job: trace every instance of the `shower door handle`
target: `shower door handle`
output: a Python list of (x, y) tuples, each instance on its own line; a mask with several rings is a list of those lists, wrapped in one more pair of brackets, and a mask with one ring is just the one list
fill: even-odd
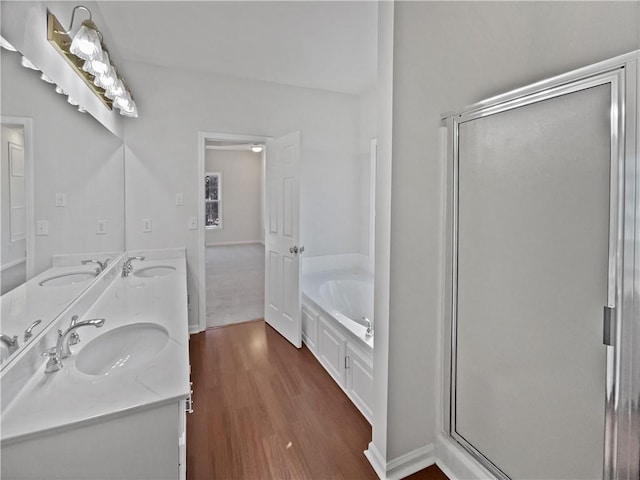
[(605, 306), (603, 316), (603, 344), (609, 346), (615, 346), (616, 330), (616, 322), (615, 307)]

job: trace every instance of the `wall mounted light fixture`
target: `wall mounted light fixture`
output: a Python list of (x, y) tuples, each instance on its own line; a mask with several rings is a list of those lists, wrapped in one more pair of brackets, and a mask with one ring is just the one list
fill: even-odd
[[(107, 108), (111, 110), (115, 107), (119, 109), (121, 115), (132, 117), (138, 117), (137, 107), (123, 79), (117, 75), (116, 70), (103, 43), (103, 37), (92, 20), (91, 12), (86, 6), (76, 6), (72, 12), (69, 30), (64, 29), (57, 18), (48, 10), (47, 15), (47, 38), (50, 42)], [(71, 39), (70, 35), (73, 29), (74, 18), (77, 10), (86, 11), (89, 15), (89, 19), (82, 22), (81, 26)]]

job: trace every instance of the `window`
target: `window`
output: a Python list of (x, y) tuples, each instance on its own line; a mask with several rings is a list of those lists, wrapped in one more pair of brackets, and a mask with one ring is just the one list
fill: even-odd
[(221, 188), (222, 174), (219, 172), (207, 172), (205, 175), (205, 229), (222, 229), (221, 200)]

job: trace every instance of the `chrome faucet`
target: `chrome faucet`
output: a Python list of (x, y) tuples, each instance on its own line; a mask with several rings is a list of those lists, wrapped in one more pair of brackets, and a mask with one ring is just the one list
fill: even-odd
[(128, 277), (131, 273), (133, 270), (131, 263), (133, 260), (137, 260), (141, 261), (145, 260), (145, 256), (133, 256), (135, 257), (130, 257), (124, 262), (122, 270), (122, 277)]
[(104, 325), (105, 319), (91, 319), (78, 322), (72, 319), (72, 324), (63, 334), (62, 330), (58, 330), (58, 337), (56, 346), (49, 349), (43, 353), (43, 356), (50, 356), (45, 368), (45, 373), (52, 373), (58, 371), (63, 368), (62, 359), (69, 357), (71, 353), (69, 345), (69, 339), (72, 333), (78, 328), (90, 325), (97, 327), (101, 327)]
[(100, 262), (102, 261), (96, 259), (92, 259), (82, 260), (81, 263), (83, 265), (91, 264), (91, 263), (99, 265), (96, 269), (96, 274), (98, 274), (105, 270), (108, 264), (109, 260), (108, 257), (104, 262)]
[(35, 321), (25, 330), (24, 337), (24, 342), (26, 343), (28, 339), (30, 339), (33, 335), (32, 330), (43, 321), (39, 319)]
[(0, 334), (0, 342), (1, 342), (7, 346), (9, 354), (13, 353), (19, 348), (18, 339), (17, 335), (12, 337), (2, 334)]

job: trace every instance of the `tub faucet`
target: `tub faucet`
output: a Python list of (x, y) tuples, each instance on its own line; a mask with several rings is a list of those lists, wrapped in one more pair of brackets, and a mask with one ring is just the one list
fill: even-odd
[(133, 270), (133, 268), (131, 264), (132, 260), (137, 260), (141, 261), (145, 260), (145, 256), (133, 256), (135, 257), (130, 257), (124, 262), (122, 270), (122, 277), (128, 277)]
[(367, 317), (363, 316), (362, 319), (366, 324), (367, 329), (366, 330), (366, 337), (372, 337), (374, 333), (372, 320), (368, 319)]
[(9, 354), (13, 353), (19, 348), (18, 339), (17, 335), (12, 337), (2, 334), (0, 334), (0, 342), (1, 342), (7, 346)]
[(81, 263), (83, 265), (91, 264), (92, 263), (98, 265), (96, 269), (96, 273), (98, 274), (105, 270), (109, 261), (109, 259), (107, 259), (103, 262), (100, 261), (96, 259), (88, 259), (86, 260), (82, 260)]
[(105, 319), (91, 319), (78, 322), (73, 320), (71, 325), (63, 334), (62, 330), (58, 330), (58, 337), (56, 346), (49, 349), (43, 353), (43, 356), (50, 356), (45, 368), (45, 373), (52, 373), (58, 371), (63, 368), (62, 359), (69, 357), (71, 353), (69, 345), (69, 337), (78, 328), (90, 325), (97, 327), (101, 327), (104, 325)]

